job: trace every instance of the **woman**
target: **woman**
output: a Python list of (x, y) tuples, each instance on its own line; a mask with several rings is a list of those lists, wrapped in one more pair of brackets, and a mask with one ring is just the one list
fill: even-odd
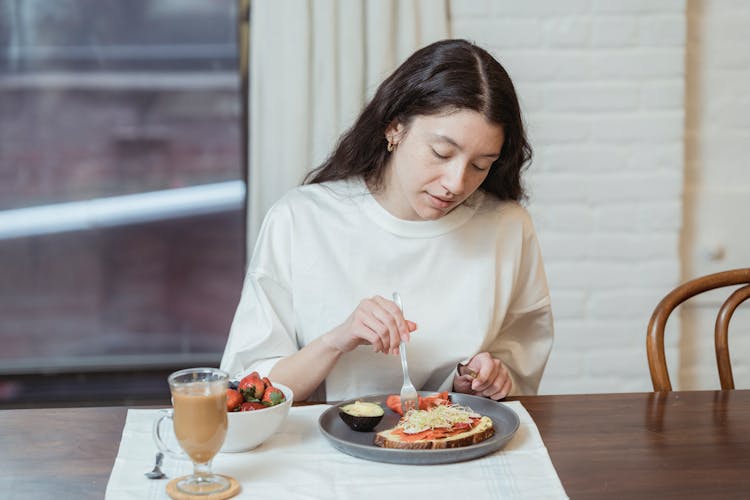
[[(342, 400), (377, 393), (399, 393), (402, 379), (398, 350), (400, 341), (408, 342), (409, 371), (416, 389), (453, 391), (500, 399), (508, 395), (536, 393), (552, 344), (552, 315), (541, 255), (531, 220), (519, 201), (524, 197), (520, 172), (531, 157), (513, 84), (502, 66), (486, 51), (464, 40), (445, 40), (418, 50), (382, 83), (349, 132), (345, 132), (330, 158), (270, 209), (261, 228), (221, 366), (236, 378), (254, 370), (294, 389), (295, 399)], [(397, 290), (404, 302), (404, 314), (389, 298)]]

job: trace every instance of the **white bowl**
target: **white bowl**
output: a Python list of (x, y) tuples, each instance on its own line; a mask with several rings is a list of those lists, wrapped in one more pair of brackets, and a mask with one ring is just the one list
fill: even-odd
[(250, 450), (260, 445), (278, 430), (285, 420), (293, 403), (293, 393), (291, 389), (281, 384), (273, 383), (274, 387), (278, 388), (284, 393), (286, 400), (282, 403), (262, 409), (242, 412), (228, 412), (228, 430), (221, 452), (241, 452)]

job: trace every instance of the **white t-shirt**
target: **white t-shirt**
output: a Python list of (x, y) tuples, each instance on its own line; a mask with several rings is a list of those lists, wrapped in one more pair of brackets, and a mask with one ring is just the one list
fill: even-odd
[[(410, 373), (414, 385), (420, 390), (450, 390), (457, 362), (466, 362), (475, 354), (486, 350), (507, 364), (513, 381), (512, 394), (535, 394), (552, 346), (553, 327), (548, 288), (541, 255), (531, 219), (525, 209), (516, 202), (500, 202), (495, 196), (478, 191), (444, 217), (430, 221), (408, 221), (395, 218), (374, 199), (360, 179), (302, 186), (290, 191), (270, 209), (261, 228), (220, 367), (236, 378), (255, 370), (266, 376), (278, 359), (291, 354), (345, 321), (362, 299), (378, 295), (390, 299), (394, 290), (400, 292), (406, 318), (418, 324), (407, 347)], [(400, 357), (375, 352), (368, 344), (341, 356), (321, 388), (309, 399), (344, 400), (372, 394), (397, 393), (402, 385)]]

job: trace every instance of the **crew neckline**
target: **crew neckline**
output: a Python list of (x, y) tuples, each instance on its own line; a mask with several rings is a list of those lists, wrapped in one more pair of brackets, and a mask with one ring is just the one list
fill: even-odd
[(362, 178), (357, 178), (349, 181), (350, 187), (355, 195), (363, 211), (371, 220), (384, 229), (396, 235), (404, 237), (425, 238), (438, 236), (449, 232), (461, 226), (469, 220), (483, 203), (485, 195), (484, 191), (478, 190), (460, 205), (443, 217), (433, 220), (420, 220), (416, 221), (400, 219), (392, 214), (379, 203), (372, 194)]

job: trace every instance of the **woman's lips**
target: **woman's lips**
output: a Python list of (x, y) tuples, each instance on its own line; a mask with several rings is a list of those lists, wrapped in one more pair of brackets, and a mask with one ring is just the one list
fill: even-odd
[(429, 193), (427, 193), (433, 206), (440, 209), (444, 209), (449, 207), (453, 204), (453, 200), (447, 200), (433, 195)]

